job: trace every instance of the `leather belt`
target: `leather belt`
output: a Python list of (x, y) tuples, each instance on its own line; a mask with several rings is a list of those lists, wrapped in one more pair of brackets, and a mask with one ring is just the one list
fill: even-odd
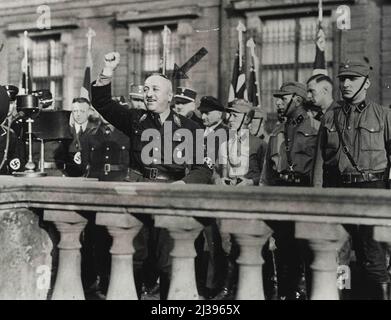
[(294, 172), (284, 172), (279, 174), (279, 178), (284, 182), (300, 184), (308, 184), (311, 182), (310, 179), (309, 175), (306, 175)]
[(363, 173), (361, 174), (357, 173), (345, 174), (341, 174), (341, 179), (343, 184), (349, 184), (365, 182), (383, 181), (385, 177), (385, 173), (383, 172), (379, 172), (381, 173)]
[(107, 163), (104, 164), (99, 166), (91, 166), (90, 172), (99, 172), (103, 171), (106, 175), (110, 172), (126, 171), (128, 168), (127, 166), (123, 165), (119, 165)]
[(143, 169), (143, 172), (139, 172), (141, 171), (135, 169), (131, 169), (131, 171), (145, 178), (152, 180), (169, 181), (173, 181), (180, 180), (184, 175), (182, 176), (178, 174), (179, 175), (174, 175), (163, 172), (157, 168), (149, 168), (147, 167)]

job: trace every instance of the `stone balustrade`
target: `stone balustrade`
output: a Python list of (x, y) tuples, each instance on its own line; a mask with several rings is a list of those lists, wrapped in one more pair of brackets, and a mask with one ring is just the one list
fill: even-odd
[(172, 252), (172, 272), (168, 299), (199, 299), (195, 279), (194, 260), (195, 256), (194, 241), (203, 227), (195, 218), (204, 217), (214, 217), (221, 220), (221, 231), (234, 235), (240, 248), (238, 289), (236, 299), (265, 299), (262, 278), (262, 248), (273, 232), (266, 222), (272, 220), (295, 222), (295, 238), (307, 240), (314, 257), (311, 265), (312, 279), (311, 299), (338, 299), (336, 254), (342, 243), (346, 240), (347, 234), (342, 224), (375, 225), (374, 238), (391, 246), (391, 194), (386, 190), (291, 188), (256, 187), (236, 188), (227, 186), (195, 185), (140, 184), (91, 181), (79, 178), (19, 178), (0, 176), (0, 299), (85, 299), (81, 279), (81, 242), (80, 237), (89, 217), (95, 214), (95, 223), (106, 227), (113, 240), (111, 249), (112, 263), (107, 299), (137, 299), (133, 270), (133, 241), (143, 224), (131, 214), (153, 215), (156, 226), (167, 229), (174, 241)]

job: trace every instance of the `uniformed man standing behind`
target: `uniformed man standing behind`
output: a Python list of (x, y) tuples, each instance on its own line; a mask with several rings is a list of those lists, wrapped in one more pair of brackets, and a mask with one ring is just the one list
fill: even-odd
[(89, 100), (83, 97), (75, 97), (72, 102), (72, 111), (70, 119), (70, 127), (73, 138), (68, 147), (68, 161), (66, 171), (68, 176), (80, 176), (85, 174), (84, 169), (81, 164), (82, 158), (82, 149), (83, 141), (90, 135), (92, 131), (96, 131), (99, 124), (99, 119), (94, 119), (92, 116), (91, 104)]
[[(270, 136), (261, 178), (260, 185), (277, 186), (313, 186), (313, 172), (317, 148), (319, 122), (310, 117), (303, 105), (307, 95), (306, 85), (296, 82), (287, 82), (282, 85), (280, 90), (273, 95), (282, 99), (283, 105), (279, 112), (286, 120), (278, 125)], [(303, 276), (303, 261), (301, 254), (303, 249), (295, 238), (293, 222), (269, 222), (273, 229), (277, 247), (277, 274), (279, 279), (278, 288), (280, 298), (287, 299), (304, 298), (303, 289), (299, 286)]]
[(175, 104), (174, 108), (175, 112), (184, 116), (194, 121), (202, 127), (203, 127), (203, 122), (199, 113), (196, 107), (195, 101), (197, 94), (193, 89), (182, 87), (178, 87), (175, 94), (174, 98)]
[[(324, 186), (342, 188), (365, 188), (384, 189), (388, 188), (391, 147), (391, 110), (367, 100), (367, 91), (371, 84), (369, 77), (371, 68), (366, 61), (348, 61), (340, 65), (338, 76), (340, 83), (340, 89), (343, 100), (337, 106), (327, 111), (323, 118), (320, 133), (320, 144), (324, 163), (323, 168), (325, 181)], [(345, 226), (351, 233), (358, 262), (364, 271), (363, 291), (366, 295), (360, 298), (379, 299), (389, 299), (390, 279), (387, 271), (386, 258), (386, 251), (382, 244), (373, 239), (373, 226)]]
[[(173, 98), (173, 94), (171, 81), (161, 74), (153, 74), (146, 79), (144, 85), (144, 100), (147, 110), (129, 109), (121, 106), (111, 99), (111, 81), (114, 69), (118, 66), (120, 57), (119, 53), (110, 53), (105, 56), (105, 66), (102, 72), (92, 86), (92, 104), (101, 115), (118, 129), (130, 137), (131, 141), (131, 168), (130, 177), (132, 181), (166, 182), (187, 183), (206, 183), (210, 181), (212, 170), (205, 164), (197, 164), (195, 149), (193, 155), (192, 164), (181, 164), (173, 162), (165, 163), (164, 153), (168, 152), (173, 153), (179, 158), (190, 156), (176, 149), (183, 139), (175, 136), (175, 132), (181, 128), (190, 130), (195, 141), (196, 131), (199, 127), (196, 123), (170, 110), (170, 104)], [(172, 243), (167, 230), (155, 228), (157, 252), (148, 253), (157, 255), (157, 269), (160, 279), (160, 299), (166, 299), (168, 294), (171, 264), (169, 254), (172, 248)], [(142, 132), (147, 129), (155, 129), (156, 139), (161, 142), (161, 147), (155, 147), (152, 158), (142, 156), (142, 151), (151, 142), (141, 140)], [(172, 126), (173, 137), (168, 137), (172, 142), (172, 150), (164, 149), (165, 133), (165, 128)], [(136, 248), (135, 261), (138, 254), (140, 248)], [(149, 216), (144, 218), (144, 222), (148, 223)], [(197, 148), (194, 140), (191, 147)], [(142, 257), (143, 253), (138, 255)]]
[(317, 74), (310, 77), (307, 82), (307, 98), (308, 102), (312, 104), (317, 110), (317, 112), (314, 117), (316, 120), (320, 121), (320, 120), (329, 108), (333, 108), (336, 103), (333, 98), (333, 84), (331, 79), (326, 75), (321, 74)]

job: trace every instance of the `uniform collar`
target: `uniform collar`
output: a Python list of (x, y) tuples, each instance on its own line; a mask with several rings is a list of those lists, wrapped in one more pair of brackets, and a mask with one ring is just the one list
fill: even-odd
[(365, 100), (358, 104), (349, 104), (345, 102), (342, 107), (342, 109), (346, 115), (347, 114), (351, 111), (349, 110), (360, 112), (358, 113), (362, 113), (367, 107), (367, 104)]
[(301, 106), (299, 106), (291, 118), (287, 119), (287, 122), (285, 122), (289, 125), (293, 125), (296, 126), (300, 124), (304, 121), (306, 117), (308, 117), (306, 110)]

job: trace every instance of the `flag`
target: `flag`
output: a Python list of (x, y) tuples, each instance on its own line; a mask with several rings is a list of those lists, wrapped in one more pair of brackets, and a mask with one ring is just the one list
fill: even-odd
[(240, 57), (239, 56), (239, 52), (237, 52), (235, 56), (231, 85), (230, 86), (228, 102), (232, 102), (235, 98), (248, 100), (246, 86), (246, 77), (244, 72), (240, 69), (239, 62)]
[(316, 51), (314, 64), (313, 69), (313, 75), (319, 74), (323, 74), (327, 75), (327, 71), (325, 55), (326, 42), (326, 38), (325, 33), (321, 25), (321, 23), (319, 23), (319, 24), (316, 41)]
[(81, 86), (80, 96), (85, 98), (91, 101), (91, 77), (92, 61), (92, 57), (91, 50), (88, 50), (87, 53), (87, 59), (86, 66), (84, 74), (84, 78), (82, 88)]
[[(26, 94), (31, 93), (32, 89), (32, 82), (30, 65), (29, 65), (27, 60), (26, 62), (26, 57), (24, 58), (23, 58), (21, 66), (22, 72), (21, 87), (23, 92), (22, 93)], [(27, 77), (27, 82), (26, 80)]]
[(249, 77), (248, 96), (248, 101), (252, 103), (255, 107), (259, 105), (258, 93), (257, 88), (257, 82), (255, 68), (254, 66), (251, 66)]

